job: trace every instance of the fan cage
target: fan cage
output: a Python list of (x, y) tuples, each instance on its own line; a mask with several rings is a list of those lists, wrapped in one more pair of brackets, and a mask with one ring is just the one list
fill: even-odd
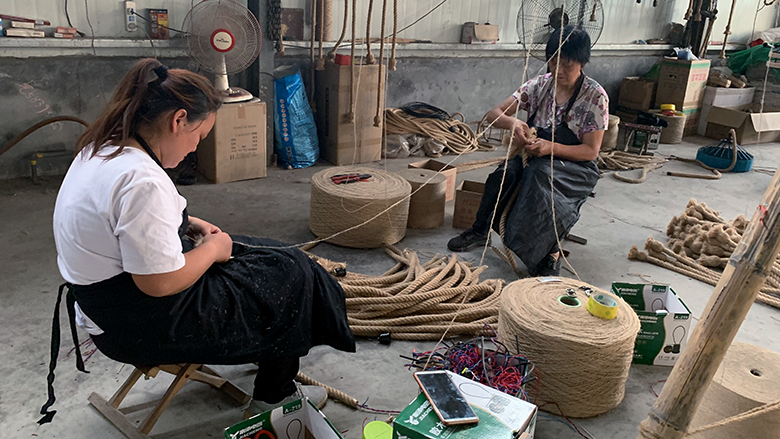
[[(602, 33), (604, 22), (604, 14), (601, 0), (525, 0), (517, 14), (517, 30), (519, 43), (536, 58), (546, 62), (545, 50), (548, 40), (555, 30), (563, 24), (581, 28), (590, 35), (592, 47), (596, 44)], [(562, 18), (560, 12), (562, 7), (565, 12)]]

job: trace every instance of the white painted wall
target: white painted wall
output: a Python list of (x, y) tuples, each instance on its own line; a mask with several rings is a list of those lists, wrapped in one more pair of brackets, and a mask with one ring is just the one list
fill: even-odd
[[(499, 25), (501, 43), (517, 43), (516, 17), (523, 0), (450, 0), (429, 16), (399, 36), (405, 38), (431, 40), (435, 42), (458, 42), (460, 38), (460, 25), (467, 21), (488, 22)], [(605, 26), (599, 44), (625, 44), (636, 40), (662, 37), (666, 27), (671, 21), (682, 22), (689, 3), (685, 0), (659, 0), (658, 6), (654, 8), (651, 0), (644, 0), (639, 5), (633, 0), (604, 0)], [(88, 7), (90, 20), (96, 36), (118, 38), (141, 38), (146, 36), (140, 30), (133, 33), (125, 32), (122, 14), (123, 2), (118, 0), (85, 0), (72, 0), (68, 1), (72, 23), (81, 30), (90, 34), (86, 11)], [(55, 25), (66, 25), (63, 0), (1, 0), (3, 13), (48, 19)], [(750, 38), (757, 5), (763, 5), (763, 0), (741, 0), (735, 13), (730, 42), (745, 42)], [(180, 27), (191, 4), (198, 0), (137, 0), (137, 8), (168, 8), (172, 28)], [(399, 28), (403, 27), (434, 7), (441, 0), (399, 0)], [(716, 41), (722, 40), (731, 2), (723, 0), (719, 6), (720, 18), (716, 21), (711, 40)], [(764, 8), (757, 16), (756, 30), (772, 28), (775, 22), (777, 9), (773, 6)], [(333, 40), (339, 36), (343, 18), (344, 0), (333, 0)], [(358, 0), (358, 35), (365, 37), (368, 0)], [(372, 20), (372, 37), (379, 37), (381, 0), (374, 0), (374, 12)], [(282, 0), (283, 7), (305, 8), (308, 22), (310, 0)], [(388, 0), (388, 14), (386, 34), (391, 30), (392, 0)], [(351, 31), (348, 24), (348, 36)]]

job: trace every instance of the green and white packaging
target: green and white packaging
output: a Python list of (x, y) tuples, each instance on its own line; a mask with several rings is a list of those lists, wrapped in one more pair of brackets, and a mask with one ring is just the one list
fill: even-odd
[(621, 297), (634, 309), (640, 320), (641, 329), (636, 339), (633, 362), (637, 364), (647, 364), (669, 366), (674, 366), (686, 346), (689, 334), (691, 312), (669, 285), (645, 284), (612, 283), (612, 292)]
[(528, 433), (528, 439), (533, 439), (535, 429), (537, 409), (535, 405), (450, 372), (447, 373), (480, 419), (478, 424), (471, 424), (446, 427), (437, 416), (426, 396), (422, 393), (398, 415), (393, 424), (393, 439), (510, 439), (517, 438), (523, 433)]
[(327, 419), (308, 399), (303, 398), (267, 412), (255, 416), (225, 429), (224, 434), (224, 439), (268, 439), (287, 438), (312, 439), (344, 439)]

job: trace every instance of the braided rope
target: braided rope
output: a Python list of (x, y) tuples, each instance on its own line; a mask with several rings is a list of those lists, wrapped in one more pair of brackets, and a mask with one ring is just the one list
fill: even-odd
[(357, 4), (357, 0), (352, 0), (352, 17), (351, 36), (350, 59), (350, 75), (349, 82), (350, 86), (349, 103), (349, 111), (346, 116), (347, 123), (355, 123), (355, 95), (354, 79), (355, 75), (355, 51), (356, 29), (356, 24), (357, 16), (356, 12)]
[(339, 38), (333, 48), (328, 53), (326, 57), (329, 61), (335, 59), (336, 52), (342, 43), (346, 35), (346, 31), (348, 22), (349, 6), (349, 0), (344, 0), (344, 15), (343, 19), (342, 30)]
[(393, 30), (391, 48), (391, 55), (390, 59), (388, 63), (388, 70), (392, 71), (396, 71), (396, 47), (397, 43), (398, 23), (398, 0), (393, 0)]
[(376, 106), (376, 111), (374, 119), (374, 127), (380, 127), (382, 122), (382, 104), (383, 78), (384, 56), (384, 52), (385, 40), (384, 36), (386, 20), (386, 14), (387, 0), (382, 0), (381, 27), (380, 34), (381, 38), (380, 41), (378, 78)]
[(324, 70), (325, 66), (325, 59), (323, 56), (323, 49), (325, 25), (325, 9), (330, 7), (330, 3), (326, 4), (326, 0), (316, 0), (316, 4), (315, 9), (319, 6), (320, 10), (318, 16), (319, 20), (317, 28), (318, 32), (318, 40), (319, 45), (318, 52), (318, 58), (317, 63), (316, 70), (320, 71)]
[(315, 93), (315, 72), (316, 68), (315, 59), (315, 44), (316, 36), (315, 25), (317, 18), (317, 7), (316, 0), (312, 0), (312, 23), (311, 27), (310, 50), (310, 94), (309, 103), (313, 111), (316, 111), (314, 99)]
[(373, 7), (374, 0), (369, 0), (368, 7), (367, 17), (366, 36), (367, 56), (366, 54), (366, 64), (371, 65), (375, 63), (375, 57), (371, 51), (371, 37), (370, 32)]
[(302, 384), (323, 387), (327, 392), (329, 397), (343, 403), (349, 407), (357, 409), (359, 403), (357, 399), (351, 397), (345, 393), (334, 388), (326, 385), (309, 377), (301, 372), (298, 373), (295, 379)]

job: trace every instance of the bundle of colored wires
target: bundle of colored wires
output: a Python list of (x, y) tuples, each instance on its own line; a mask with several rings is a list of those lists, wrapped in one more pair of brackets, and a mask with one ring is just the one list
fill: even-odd
[(521, 355), (512, 355), (503, 343), (498, 341), (494, 331), (489, 327), (486, 335), (464, 342), (460, 342), (451, 346), (445, 345), (437, 350), (419, 353), (413, 352), (411, 357), (401, 356), (411, 362), (405, 365), (411, 370), (415, 369), (423, 371), (448, 370), (500, 391), (520, 398), (527, 401), (531, 400), (525, 389), (526, 384), (537, 379), (534, 375), (534, 365), (525, 357)]

